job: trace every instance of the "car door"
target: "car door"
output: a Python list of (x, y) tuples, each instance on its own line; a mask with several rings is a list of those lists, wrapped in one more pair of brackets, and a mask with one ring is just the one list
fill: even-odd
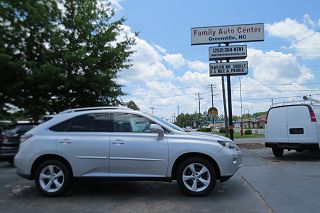
[(59, 154), (66, 158), (71, 162), (74, 174), (77, 176), (81, 176), (104, 177), (108, 176), (109, 164), (109, 156), (110, 124), (110, 114), (102, 113), (91, 113), (78, 116), (61, 123), (57, 126), (51, 129), (64, 129), (59, 136), (56, 142), (57, 150)]
[(287, 143), (288, 143), (288, 126), (287, 115), (288, 107), (274, 107), (276, 108), (271, 108), (268, 114), (268, 117), (266, 131), (266, 142)]
[(288, 128), (289, 142), (292, 143), (316, 143), (318, 140), (317, 130), (316, 123), (311, 121), (310, 112), (308, 108), (309, 107), (302, 105), (304, 106), (296, 106), (288, 107)]
[(168, 147), (167, 138), (158, 138), (158, 134), (150, 132), (150, 125), (154, 122), (142, 116), (130, 113), (114, 113), (113, 116), (114, 132), (111, 133), (110, 138), (110, 176), (119, 177), (165, 177), (167, 173), (168, 161)]

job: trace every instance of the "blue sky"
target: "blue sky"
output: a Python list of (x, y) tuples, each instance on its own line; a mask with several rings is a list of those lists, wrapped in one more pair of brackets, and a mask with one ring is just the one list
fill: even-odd
[[(198, 108), (195, 93), (200, 92), (203, 99), (201, 103), (201, 111), (206, 111), (211, 104), (209, 84), (215, 84), (215, 105), (222, 114), (221, 77), (209, 78), (208, 69), (208, 45), (191, 46), (190, 36), (192, 27), (258, 23), (265, 23), (265, 41), (248, 43), (248, 50), (249, 74), (241, 77), (243, 105), (252, 112), (269, 110), (272, 98), (276, 102), (301, 100), (303, 95), (312, 94), (312, 98), (319, 99), (320, 87), (320, 16), (318, 11), (320, 7), (320, 2), (315, 0), (303, 1), (248, 1), (217, 1), (201, 0), (197, 1), (167, 0), (156, 1), (138, 0), (113, 0), (112, 4), (115, 8), (117, 13), (116, 17), (126, 17), (125, 32), (133, 37), (133, 32), (139, 32), (137, 39), (137, 45), (133, 48), (136, 52), (132, 58), (133, 67), (120, 73), (119, 80), (128, 94), (123, 100), (134, 100), (143, 111), (149, 112), (151, 107), (155, 108), (155, 113), (169, 119), (176, 113), (179, 105), (179, 112), (194, 113)], [(233, 101), (233, 108), (234, 114), (240, 115), (240, 102), (239, 77), (232, 77)]]

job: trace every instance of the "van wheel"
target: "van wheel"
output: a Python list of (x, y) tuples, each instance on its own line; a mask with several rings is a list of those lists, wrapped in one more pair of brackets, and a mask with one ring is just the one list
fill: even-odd
[(282, 157), (283, 155), (284, 149), (278, 148), (272, 148), (272, 151), (275, 157)]
[(211, 192), (215, 185), (216, 181), (216, 172), (212, 164), (207, 160), (200, 157), (193, 157), (185, 160), (181, 163), (177, 171), (177, 182), (182, 192), (190, 196), (203, 196)]
[(40, 192), (46, 196), (51, 197), (59, 196), (65, 192), (69, 187), (71, 182), (71, 173), (65, 164), (58, 160), (50, 160), (43, 162), (37, 169), (35, 175), (35, 182), (37, 187), (40, 191)]

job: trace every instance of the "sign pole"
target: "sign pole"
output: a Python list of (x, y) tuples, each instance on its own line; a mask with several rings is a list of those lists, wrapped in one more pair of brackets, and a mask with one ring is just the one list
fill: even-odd
[(226, 133), (226, 137), (229, 137), (229, 130), (228, 126), (227, 113), (226, 101), (225, 88), (224, 76), (221, 76), (222, 81), (222, 85), (223, 99), (224, 115), (224, 120)]
[[(228, 106), (229, 122), (229, 129), (230, 139), (232, 140), (234, 139), (233, 134), (233, 127), (232, 110), (232, 100), (231, 93), (232, 95), (231, 90), (231, 78), (229, 74), (227, 77), (227, 82), (228, 98)], [(226, 43), (226, 46), (229, 46), (229, 43)], [(229, 59), (227, 59), (226, 62), (229, 62)]]

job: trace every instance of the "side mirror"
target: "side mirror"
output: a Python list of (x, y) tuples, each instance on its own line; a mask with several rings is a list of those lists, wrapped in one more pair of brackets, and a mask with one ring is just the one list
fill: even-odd
[(160, 139), (164, 138), (164, 130), (160, 125), (156, 124), (151, 124), (150, 127), (151, 132), (154, 133), (158, 133), (158, 139)]

